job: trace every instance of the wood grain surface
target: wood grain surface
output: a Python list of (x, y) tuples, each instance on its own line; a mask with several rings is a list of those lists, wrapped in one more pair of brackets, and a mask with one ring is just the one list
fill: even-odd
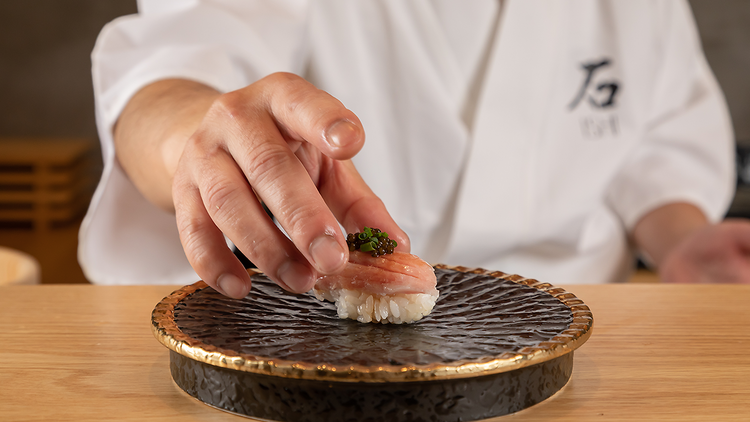
[[(645, 284), (563, 286), (590, 306), (595, 318), (593, 334), (589, 341), (576, 351), (574, 373), (568, 385), (547, 401), (517, 413), (492, 420), (505, 421), (750, 421), (750, 286)], [(0, 286), (0, 421), (212, 421), (249, 420), (208, 407), (184, 394), (170, 379), (167, 349), (155, 340), (150, 331), (150, 312), (158, 301), (175, 289), (171, 286), (148, 286), (109, 287), (85, 285)]]

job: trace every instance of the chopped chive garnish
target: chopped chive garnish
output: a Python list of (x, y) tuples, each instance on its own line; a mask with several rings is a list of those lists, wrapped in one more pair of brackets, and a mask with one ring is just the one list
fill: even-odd
[(347, 242), (350, 251), (360, 251), (370, 253), (374, 258), (385, 254), (393, 253), (394, 249), (397, 245), (396, 241), (389, 239), (388, 234), (376, 228), (364, 227), (361, 232), (347, 234)]

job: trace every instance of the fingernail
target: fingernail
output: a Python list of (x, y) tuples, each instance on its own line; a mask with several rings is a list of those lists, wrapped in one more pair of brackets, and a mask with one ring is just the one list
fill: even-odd
[(226, 273), (218, 277), (217, 281), (217, 285), (222, 292), (226, 295), (233, 298), (240, 299), (248, 295), (249, 289), (244, 281), (232, 274)]
[(338, 270), (345, 264), (346, 256), (344, 251), (338, 242), (332, 236), (322, 235), (314, 240), (310, 246), (310, 254), (318, 271), (324, 274), (330, 274)]
[(294, 292), (303, 293), (309, 290), (312, 286), (312, 273), (307, 266), (295, 261), (288, 260), (280, 266), (277, 274), (282, 283)]
[(334, 147), (340, 147), (346, 144), (348, 144), (359, 135), (359, 130), (353, 123), (347, 120), (339, 120), (327, 129), (325, 136), (328, 143)]

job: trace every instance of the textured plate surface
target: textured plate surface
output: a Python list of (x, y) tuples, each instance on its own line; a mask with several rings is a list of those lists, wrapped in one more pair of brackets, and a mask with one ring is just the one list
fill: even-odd
[(573, 295), (550, 285), (521, 277), (483, 270), (436, 266), (440, 296), (432, 313), (416, 323), (399, 325), (369, 324), (339, 319), (333, 304), (319, 301), (311, 294), (299, 295), (288, 294), (261, 274), (253, 274), (253, 290), (245, 299), (235, 300), (222, 296), (201, 282), (178, 290), (166, 298), (155, 308), (152, 321), (156, 337), (170, 349), (183, 356), (219, 367), (285, 378), (350, 382), (404, 382), (462, 378), (506, 372), (555, 359), (574, 350), (589, 337), (593, 321), (589, 308)]

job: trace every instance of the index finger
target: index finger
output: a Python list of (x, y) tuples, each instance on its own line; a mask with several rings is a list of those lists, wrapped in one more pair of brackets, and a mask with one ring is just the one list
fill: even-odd
[(285, 73), (277, 73), (264, 79), (264, 96), (267, 108), (283, 136), (288, 139), (312, 144), (325, 155), (338, 160), (352, 158), (364, 145), (365, 133), (359, 118), (336, 98), (296, 75)]

